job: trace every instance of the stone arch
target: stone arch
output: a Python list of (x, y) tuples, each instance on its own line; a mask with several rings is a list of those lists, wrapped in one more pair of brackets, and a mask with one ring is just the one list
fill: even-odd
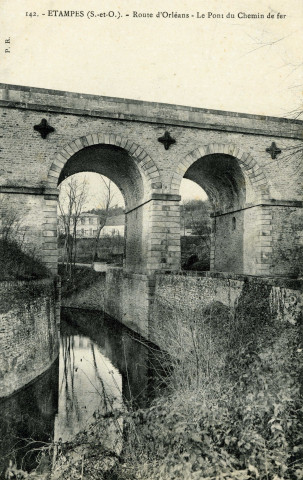
[[(127, 267), (134, 271), (139, 271), (146, 260), (146, 243), (143, 239), (143, 218), (142, 209), (153, 193), (162, 193), (162, 184), (159, 171), (153, 160), (142, 147), (128, 139), (114, 134), (97, 133), (81, 137), (64, 146), (56, 155), (49, 170), (47, 180), (47, 187), (49, 192), (55, 192), (59, 182), (71, 174), (86, 170), (81, 164), (85, 166), (85, 156), (90, 154), (89, 161), (94, 157), (96, 162), (98, 161), (99, 148), (106, 154), (105, 149), (109, 152), (115, 152), (115, 166), (112, 180), (117, 184), (124, 196), (126, 205), (126, 230), (128, 239), (126, 243), (126, 255), (130, 263)], [(43, 232), (44, 242), (44, 261), (53, 273), (57, 273), (57, 200), (46, 195), (45, 199)], [(78, 162), (78, 170), (72, 171), (72, 168), (62, 177), (67, 165), (72, 165), (73, 161)], [(124, 162), (125, 171), (119, 172), (119, 161)], [(111, 168), (110, 162), (106, 159), (107, 171)], [(100, 173), (110, 177), (107, 173), (100, 170)], [(130, 258), (134, 259), (132, 265)], [(122, 180), (119, 182), (119, 175)]]
[(158, 168), (153, 160), (144, 149), (134, 142), (125, 137), (114, 134), (95, 133), (80, 137), (66, 145), (58, 152), (49, 170), (47, 180), (47, 187), (52, 188), (57, 188), (59, 177), (62, 170), (67, 161), (75, 154), (87, 147), (95, 145), (111, 145), (125, 150), (134, 160), (141, 174), (144, 185), (144, 200), (152, 193), (162, 193), (162, 184)]
[(206, 156), (223, 154), (236, 159), (247, 183), (251, 185), (253, 194), (250, 199), (253, 202), (260, 202), (269, 198), (269, 190), (267, 178), (263, 170), (251, 154), (243, 151), (234, 144), (218, 143), (212, 143), (198, 148), (189, 153), (178, 165), (173, 175), (171, 185), (172, 193), (179, 193), (180, 185), (183, 178), (189, 168), (201, 158)]
[(197, 182), (206, 192), (209, 196), (214, 209), (212, 223), (210, 261), (210, 270), (217, 271), (239, 273), (257, 274), (262, 271), (264, 258), (264, 247), (262, 241), (262, 226), (263, 219), (260, 205), (269, 199), (269, 188), (266, 175), (251, 154), (243, 151), (234, 144), (223, 144), (214, 143), (207, 145), (201, 146), (190, 153), (179, 163), (173, 175), (171, 185), (172, 192), (178, 194), (181, 182), (184, 177), (194, 181), (197, 176)]

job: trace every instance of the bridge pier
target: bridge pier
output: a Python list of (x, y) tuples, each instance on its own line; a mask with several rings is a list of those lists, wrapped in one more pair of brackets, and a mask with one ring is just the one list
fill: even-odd
[[(174, 271), (180, 269), (181, 250), (180, 245), (180, 207), (179, 203), (181, 198), (179, 195), (154, 193), (148, 201), (136, 208), (126, 212), (126, 271), (150, 273), (157, 271)], [(138, 225), (142, 227), (142, 240), (138, 234)], [(141, 252), (141, 262), (138, 264), (138, 251)]]

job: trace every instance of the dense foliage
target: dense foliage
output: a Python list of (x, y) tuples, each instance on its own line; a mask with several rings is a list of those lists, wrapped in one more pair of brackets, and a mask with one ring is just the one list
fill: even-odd
[(28, 248), (24, 251), (20, 246), (18, 242), (11, 240), (0, 239), (0, 280), (12, 280), (16, 279), (23, 280), (38, 279), (46, 277), (49, 275), (47, 269), (36, 255), (34, 251)]
[(59, 270), (58, 272), (61, 277), (61, 291), (62, 297), (67, 297), (74, 293), (78, 292), (87, 288), (93, 284), (100, 279), (100, 276), (105, 275), (101, 272), (97, 272), (92, 269), (88, 267), (82, 267), (78, 266), (72, 270), (72, 273), (67, 272), (63, 265), (59, 265)]
[(0, 280), (29, 279), (38, 279), (48, 276), (48, 272), (46, 268), (42, 263), (37, 251), (27, 237), (27, 229), (22, 225), (23, 218), (18, 208), (4, 195), (0, 193)]
[(303, 372), (302, 349), (302, 318), (298, 307), (296, 318), (284, 316), (282, 306), (280, 312), (271, 311), (269, 299), (270, 288), (261, 285), (254, 288), (246, 287), (245, 295), (239, 298), (236, 313), (219, 303), (210, 306), (202, 312), (181, 310), (173, 315), (168, 309), (162, 311), (163, 327), (162, 338), (166, 338), (166, 347), (172, 362), (169, 368), (168, 394), (159, 398), (152, 408), (130, 413), (125, 424), (125, 445), (121, 461), (116, 467), (116, 478), (127, 480), (222, 479), (303, 480), (303, 421), (302, 386)]
[(181, 211), (181, 223), (184, 229), (191, 229), (193, 234), (198, 235), (204, 234), (210, 232), (210, 216), (212, 209), (209, 201), (197, 200), (186, 201), (182, 206)]
[[(250, 365), (238, 373), (238, 382), (233, 385), (226, 381), (207, 381), (200, 390), (189, 390), (181, 395), (176, 390), (170, 397), (160, 399), (152, 409), (134, 413), (127, 421), (127, 434), (130, 441), (125, 451), (125, 461), (120, 465), (119, 478), (156, 479), (234, 479), (241, 480), (257, 478), (264, 479), (303, 479), (302, 452), (302, 405), (299, 399), (298, 385), (290, 375), (283, 375), (269, 367), (265, 373), (263, 364), (253, 355), (243, 351), (241, 361)], [(121, 477), (120, 469), (125, 474)]]

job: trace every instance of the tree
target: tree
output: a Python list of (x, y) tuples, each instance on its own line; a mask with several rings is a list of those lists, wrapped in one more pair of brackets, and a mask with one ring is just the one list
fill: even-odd
[(183, 207), (182, 214), (183, 224), (185, 229), (190, 227), (193, 235), (202, 235), (210, 233), (210, 219), (211, 207), (209, 201), (197, 200), (191, 200), (183, 203)]
[(59, 217), (59, 221), (64, 229), (65, 235), (64, 246), (65, 258), (63, 258), (63, 263), (65, 263), (66, 272), (71, 273), (76, 261), (77, 245), (77, 227), (81, 213), (82, 213), (88, 198), (88, 190), (86, 181), (79, 181), (75, 176), (71, 176), (68, 180), (60, 185), (60, 192), (58, 205), (60, 213)]
[(2, 194), (0, 197), (0, 210), (1, 214), (0, 223), (0, 237), (5, 241), (12, 241), (16, 242), (17, 240), (21, 247), (23, 243), (25, 231), (22, 227), (22, 223), (23, 217), (21, 211), (15, 206)]
[(97, 257), (98, 248), (99, 244), (100, 236), (101, 232), (104, 227), (109, 216), (109, 212), (115, 195), (114, 195), (112, 187), (112, 181), (100, 175), (104, 188), (100, 205), (101, 208), (98, 211), (98, 224), (95, 238), (93, 243), (92, 260), (92, 266)]
[(30, 228), (24, 221), (25, 217), (29, 212), (28, 208), (20, 209), (20, 206), (14, 202), (10, 195), (0, 194), (0, 280), (26, 279), (43, 278), (49, 275), (47, 269), (41, 260), (41, 255), (38, 246), (27, 237), (30, 232)]

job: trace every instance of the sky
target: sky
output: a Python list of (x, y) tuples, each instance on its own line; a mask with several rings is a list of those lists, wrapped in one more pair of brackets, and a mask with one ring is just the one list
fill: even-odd
[[(170, 103), (217, 109), (278, 116), (285, 116), (302, 104), (302, 82), (303, 2), (299, 0), (211, 0), (152, 0), (69, 0), (0, 0), (0, 25), (2, 49), (0, 69), (2, 82), (16, 84)], [(58, 17), (54, 11), (60, 9), (84, 12), (83, 17)], [(99, 13), (120, 12), (121, 19), (109, 17), (87, 18), (88, 11)], [(188, 14), (191, 18), (156, 18), (157, 12)], [(153, 18), (133, 17), (133, 12), (154, 14)], [(239, 14), (265, 15), (265, 18), (238, 18)], [(4, 53), (6, 38), (10, 38), (10, 53)], [(277, 18), (277, 13), (282, 13), (286, 18)], [(233, 14), (236, 18), (226, 18), (228, 14)], [(36, 16), (25, 16), (35, 11)], [(205, 16), (197, 19), (197, 13)], [(268, 13), (276, 18), (267, 18)], [(214, 17), (223, 14), (224, 18)]]
[[(88, 172), (84, 172), (73, 175), (81, 182), (86, 182), (88, 194), (84, 207), (84, 211), (90, 210), (94, 208), (103, 208), (106, 197), (106, 192), (104, 189), (104, 184), (101, 179), (99, 174)], [(181, 183), (180, 194), (182, 198), (182, 203), (194, 199), (199, 200), (206, 200), (207, 196), (203, 189), (200, 186), (188, 179), (183, 179)], [(113, 182), (111, 189), (113, 194), (112, 198), (111, 207), (118, 206), (125, 207), (123, 196), (117, 186)], [(68, 200), (66, 195), (61, 194), (60, 199), (62, 206), (66, 209), (68, 204)], [(68, 182), (67, 178), (64, 182)], [(107, 177), (103, 176), (106, 180)]]
[[(0, 58), (0, 82), (6, 83), (168, 103), (223, 110), (274, 116), (291, 116), (302, 107), (303, 80), (302, 55), (303, 33), (303, 0), (297, 0), (182, 0), (40, 0), (0, 0), (0, 43), (2, 47)], [(66, 11), (70, 16), (59, 17), (59, 10)], [(183, 14), (189, 18), (180, 18), (173, 16)]]

